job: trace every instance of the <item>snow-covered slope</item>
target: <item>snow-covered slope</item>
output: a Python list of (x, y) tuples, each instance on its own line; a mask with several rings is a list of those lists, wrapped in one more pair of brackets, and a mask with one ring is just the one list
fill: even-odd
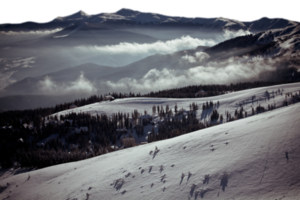
[[(300, 89), (300, 83), (294, 83), (292, 84), (288, 84), (265, 87), (258, 88), (229, 93), (227, 94), (218, 96), (201, 98), (188, 98), (184, 99), (164, 98), (130, 98), (118, 99), (111, 102), (107, 101), (87, 105), (70, 110), (62, 111), (52, 115), (63, 115), (74, 112), (77, 113), (83, 112), (92, 114), (90, 115), (104, 114), (104, 113), (110, 116), (115, 113), (121, 112), (124, 113), (132, 113), (135, 109), (139, 111), (137, 112), (144, 113), (146, 110), (148, 114), (152, 114), (152, 109), (153, 105), (166, 106), (168, 104), (174, 113), (174, 107), (176, 102), (178, 109), (182, 108), (189, 111), (189, 105), (194, 102), (198, 104), (199, 107), (202, 108), (202, 104), (211, 101), (215, 103), (219, 102), (220, 104), (217, 109), (219, 113), (224, 115), (226, 110), (227, 111), (232, 114), (243, 105), (244, 110), (250, 114), (253, 106), (254, 110), (258, 105), (264, 106), (265, 108), (269, 105), (276, 104), (276, 107), (281, 107), (286, 98), (285, 97), (285, 93), (298, 93)], [(201, 108), (198, 112), (198, 116), (203, 120), (208, 119), (210, 112), (203, 114)], [(265, 95), (267, 90), (270, 94), (269, 98)], [(252, 102), (252, 96), (256, 96), (255, 97)]]
[[(299, 96), (300, 87), (300, 83), (279, 85), (246, 90), (213, 97), (199, 98), (176, 99), (172, 98), (171, 99), (165, 98), (132, 98), (118, 99), (111, 102), (107, 101), (91, 104), (73, 109), (62, 111), (52, 115), (55, 116), (65, 115), (71, 113), (89, 113), (94, 116), (104, 114), (111, 116), (120, 112), (130, 114), (135, 110), (143, 114), (145, 111), (152, 116), (154, 122), (160, 123), (161, 119), (157, 114), (153, 115), (152, 110), (152, 106), (162, 106), (165, 108), (167, 104), (175, 114), (175, 103), (178, 107), (178, 110), (182, 108), (188, 112), (190, 109), (190, 104), (197, 103), (200, 109), (196, 112), (197, 118), (203, 122), (210, 121), (210, 117), (212, 113), (213, 108), (208, 109), (203, 111), (202, 108), (203, 103), (213, 101), (214, 105), (218, 100), (220, 104), (216, 107), (214, 109), (217, 109), (220, 115), (223, 114), (224, 120), (219, 123), (226, 123), (226, 112), (228, 112), (232, 117), (237, 109), (238, 113), (242, 106), (243, 108), (243, 113), (246, 117), (245, 111), (247, 112), (247, 116), (252, 116), (252, 107), (255, 111), (257, 106), (261, 106), (268, 110), (268, 106), (282, 107), (285, 101), (287, 102), (291, 102), (291, 97), (286, 97), (285, 93), (297, 93)], [(153, 125), (148, 125), (144, 127), (145, 134), (142, 136), (138, 136), (134, 131), (132, 134), (137, 143), (146, 142), (151, 131)], [(158, 123), (155, 127), (155, 132), (158, 133)], [(266, 91), (270, 92), (268, 97)], [(120, 146), (119, 141), (117, 144)]]
[[(300, 173), (299, 169), (300, 161), (299, 155), (300, 151), (300, 127), (299, 120), (300, 104), (296, 104), (285, 107), (244, 119), (209, 128), (174, 138), (119, 151), (82, 161), (50, 167), (0, 180), (1, 189), (0, 198), (5, 199), (105, 199), (144, 199), (170, 199), (174, 200), (191, 199), (270, 199), (295, 200), (300, 198)], [(154, 151), (156, 147), (160, 150), (150, 156), (149, 151)], [(285, 159), (287, 150), (289, 159)], [(206, 180), (204, 184), (205, 175), (209, 175)], [(241, 92), (234, 95), (242, 96)]]

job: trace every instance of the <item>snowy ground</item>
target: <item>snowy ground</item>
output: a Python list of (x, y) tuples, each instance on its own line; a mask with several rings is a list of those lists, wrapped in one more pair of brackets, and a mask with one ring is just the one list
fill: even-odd
[[(102, 199), (106, 200), (113, 199), (130, 199), (134, 200), (167, 199), (177, 200), (190, 199), (271, 199), (279, 199), (283, 200), (300, 199), (300, 123), (300, 104), (298, 103), (243, 119), (205, 129), (170, 139), (139, 146), (110, 153), (82, 161), (59, 165), (17, 175), (4, 179), (0, 179), (0, 185), (5, 187), (1, 189), (0, 199), (46, 199)], [(167, 104), (163, 99), (145, 99), (145, 103), (133, 104), (138, 99), (126, 99), (108, 103), (100, 103), (84, 107), (87, 111), (91, 107), (98, 107), (101, 112), (110, 110), (109, 108), (122, 109), (130, 111), (135, 107), (150, 109), (153, 104)], [(238, 92), (214, 98), (207, 98), (207, 100), (220, 100), (221, 107), (227, 105), (227, 109), (235, 109), (235, 103), (249, 97), (254, 94), (258, 97), (264, 93), (266, 89), (257, 89)], [(277, 86), (273, 89), (284, 88), (285, 92), (299, 89), (299, 84), (293, 84), (289, 86)], [(188, 104), (181, 99), (172, 101), (184, 106)], [(155, 155), (148, 153), (157, 146), (159, 150)], [(206, 174), (209, 174), (209, 178), (204, 185), (203, 181)], [(221, 180), (223, 173), (228, 174), (228, 178)], [(289, 159), (286, 159), (285, 151), (288, 151)], [(115, 182), (122, 178), (124, 182)], [(172, 100), (167, 100), (170, 106)], [(108, 108), (103, 105), (113, 105)], [(128, 108), (121, 108), (122, 104)], [(182, 173), (186, 175), (181, 179)], [(162, 164), (164, 169), (159, 169)], [(192, 174), (189, 178), (188, 171)], [(193, 99), (188, 102), (196, 101)]]
[[(297, 92), (299, 95), (300, 87), (300, 83), (294, 83), (292, 84), (288, 84), (257, 88), (240, 91), (218, 96), (213, 97), (201, 98), (173, 99), (163, 98), (130, 98), (118, 99), (112, 102), (108, 101), (97, 103), (91, 104), (73, 109), (68, 110), (59, 112), (53, 115), (63, 115), (74, 112), (78, 113), (82, 112), (89, 113), (93, 115), (99, 114), (105, 114), (109, 115), (120, 112), (126, 113), (130, 113), (137, 109), (141, 114), (146, 110), (148, 114), (152, 115), (152, 106), (155, 105), (164, 106), (164, 110), (167, 103), (173, 111), (176, 102), (178, 106), (178, 109), (183, 108), (189, 111), (189, 104), (194, 102), (198, 104), (200, 108), (202, 108), (202, 104), (208, 101), (213, 101), (215, 104), (218, 100), (220, 102), (220, 106), (218, 108), (218, 112), (221, 114), (225, 114), (225, 111), (229, 111), (232, 115), (236, 109), (240, 107), (240, 103), (244, 108), (250, 114), (252, 105), (254, 108), (260, 104), (266, 108), (268, 104), (275, 104), (280, 107), (285, 97), (284, 93)], [(283, 96), (278, 93), (273, 95), (272, 91), (276, 92), (279, 89), (283, 90)], [(271, 99), (267, 99), (265, 92), (269, 90)], [(201, 119), (203, 120), (208, 118), (208, 115), (204, 115)], [(203, 111), (199, 110), (197, 115), (201, 116), (202, 112)], [(252, 96), (255, 95), (256, 97), (252, 102)]]
[[(210, 116), (212, 112), (213, 108), (203, 111), (202, 110), (202, 104), (211, 101), (215, 103), (220, 102), (220, 104), (217, 108), (218, 112), (223, 115), (225, 120), (222, 122), (226, 122), (225, 111), (227, 111), (233, 116), (236, 109), (240, 109), (241, 105), (248, 114), (251, 115), (252, 107), (255, 109), (258, 105), (264, 106), (266, 110), (270, 104), (275, 105), (277, 107), (281, 107), (285, 99), (285, 93), (295, 93), (299, 94), (300, 88), (300, 83), (279, 85), (246, 90), (213, 97), (188, 99), (148, 98), (132, 98), (118, 99), (112, 102), (108, 101), (88, 105), (69, 110), (63, 111), (52, 115), (63, 115), (74, 112), (80, 113), (81, 112), (90, 113), (91, 115), (104, 114), (111, 116), (112, 114), (120, 112), (125, 113), (131, 113), (136, 109), (140, 113), (144, 114), (144, 111), (151, 115), (153, 105), (166, 107), (167, 103), (174, 112), (175, 103), (177, 102), (178, 110), (182, 108), (189, 111), (189, 105), (194, 102), (198, 104), (199, 108), (197, 112), (197, 118), (203, 121), (210, 121)], [(144, 137), (138, 137), (133, 130), (132, 134), (136, 141), (136, 143), (139, 143), (147, 141), (148, 135), (153, 126), (149, 125), (144, 127)], [(153, 116), (153, 121), (159, 121), (157, 114)], [(265, 95), (267, 90), (270, 94), (269, 98)], [(158, 125), (155, 125), (155, 131), (158, 132)], [(120, 146), (119, 140), (116, 145)], [(251, 99), (255, 95), (254, 101)], [(290, 97), (286, 98), (290, 100)]]

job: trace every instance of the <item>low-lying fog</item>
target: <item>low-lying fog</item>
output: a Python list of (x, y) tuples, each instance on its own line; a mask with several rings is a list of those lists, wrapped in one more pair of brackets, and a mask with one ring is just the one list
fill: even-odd
[(212, 46), (221, 41), (240, 35), (249, 34), (249, 32), (245, 31), (232, 32), (228, 31), (211, 39), (207, 39), (195, 38), (188, 35), (164, 41), (163, 40), (159, 40), (153, 43), (133, 43), (123, 42), (116, 45), (94, 46), (90, 45), (70, 46), (40, 46), (36, 45), (40, 40), (44, 40), (45, 36), (60, 30), (56, 30), (43, 32), (38, 31), (28, 32), (14, 32), (0, 33), (3, 40), (0, 40), (1, 55), (0, 60), (0, 90), (12, 83), (23, 79), (27, 77), (34, 77), (64, 69), (74, 67), (86, 63), (94, 63), (102, 66), (121, 67), (155, 54), (168, 54), (179, 51), (189, 49), (193, 49), (199, 46)]

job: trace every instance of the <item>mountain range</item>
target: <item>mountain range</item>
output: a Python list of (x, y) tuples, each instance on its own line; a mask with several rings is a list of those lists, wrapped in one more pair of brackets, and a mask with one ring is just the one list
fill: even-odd
[[(81, 11), (66, 17), (59, 17), (47, 23), (41, 23), (28, 22), (20, 24), (0, 24), (0, 32), (4, 39), (0, 41), (1, 56), (0, 61), (0, 96), (4, 97), (20, 95), (66, 95), (82, 93), (86, 95), (91, 93), (124, 92), (140, 92), (132, 83), (150, 82), (162, 78), (156, 74), (164, 72), (171, 76), (178, 77), (181, 73), (189, 79), (191, 70), (196, 70), (200, 74), (213, 74), (214, 70), (224, 74), (233, 65), (238, 65), (242, 70), (234, 80), (224, 79), (219, 83), (229, 83), (233, 81), (250, 80), (280, 81), (285, 80), (298, 80), (299, 58), (299, 22), (290, 21), (285, 19), (273, 19), (263, 18), (250, 22), (244, 22), (223, 18), (195, 18), (173, 17), (150, 13), (144, 13), (127, 9), (122, 9), (115, 13), (105, 13), (94, 15), (89, 15)], [(189, 83), (175, 83), (173, 87), (185, 86)], [(248, 76), (247, 72), (250, 68), (255, 73)], [(149, 89), (138, 88), (146, 93)], [(87, 85), (91, 89), (87, 90), (82, 85)], [(201, 80), (191, 82), (202, 84)], [(152, 90), (159, 90), (155, 86)], [(79, 90), (77, 84), (81, 84)], [(24, 104), (24, 108), (29, 106)]]

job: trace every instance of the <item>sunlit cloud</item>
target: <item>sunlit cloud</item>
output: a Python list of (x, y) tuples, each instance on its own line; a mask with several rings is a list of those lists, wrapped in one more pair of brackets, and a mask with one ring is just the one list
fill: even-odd
[(182, 37), (177, 39), (166, 41), (158, 41), (154, 43), (146, 43), (142, 44), (134, 43), (126, 43), (126, 42), (115, 45), (98, 46), (88, 47), (84, 46), (76, 47), (76, 49), (87, 50), (91, 50), (96, 51), (100, 54), (127, 54), (142, 55), (147, 56), (159, 53), (160, 54), (167, 54), (187, 49), (192, 49), (197, 47), (198, 46), (211, 46), (215, 44), (217, 44), (212, 40), (203, 40), (195, 38), (193, 38), (189, 36), (184, 36)]
[(223, 41), (231, 39), (237, 37), (246, 35), (250, 35), (251, 33), (251, 32), (247, 30), (243, 30), (241, 29), (237, 31), (225, 30), (224, 29), (224, 33), (217, 38), (222, 41)]
[(38, 86), (39, 92), (41, 92), (47, 94), (59, 94), (78, 93), (95, 93), (97, 90), (93, 83), (89, 81), (89, 80), (85, 78), (83, 73), (81, 73), (81, 75), (75, 81), (65, 82), (56, 82), (51, 79), (51, 77), (47, 76), (41, 81), (39, 81)]
[(187, 55), (187, 54), (183, 56), (182, 55), (182, 60), (186, 61), (190, 63), (202, 62), (203, 61), (209, 58), (210, 57), (207, 53), (203, 52), (197, 52), (193, 55)]
[(152, 69), (140, 79), (128, 78), (124, 78), (116, 82), (107, 81), (106, 83), (111, 90), (116, 91), (122, 91), (149, 92), (157, 90), (167, 89), (186, 86), (190, 85), (209, 84), (228, 84), (234, 82), (250, 80), (258, 80), (260, 74), (267, 72), (274, 71), (276, 68), (273, 66), (274, 62), (272, 59), (264, 60), (260, 60), (255, 62), (239, 63), (238, 59), (232, 58), (222, 62), (211, 62), (204, 66), (199, 66), (184, 70), (162, 69), (163, 70)]
[(59, 28), (51, 30), (47, 30), (31, 31), (0, 31), (0, 36), (1, 34), (4, 35), (29, 35), (34, 34), (45, 35), (54, 33), (62, 30), (62, 28)]

